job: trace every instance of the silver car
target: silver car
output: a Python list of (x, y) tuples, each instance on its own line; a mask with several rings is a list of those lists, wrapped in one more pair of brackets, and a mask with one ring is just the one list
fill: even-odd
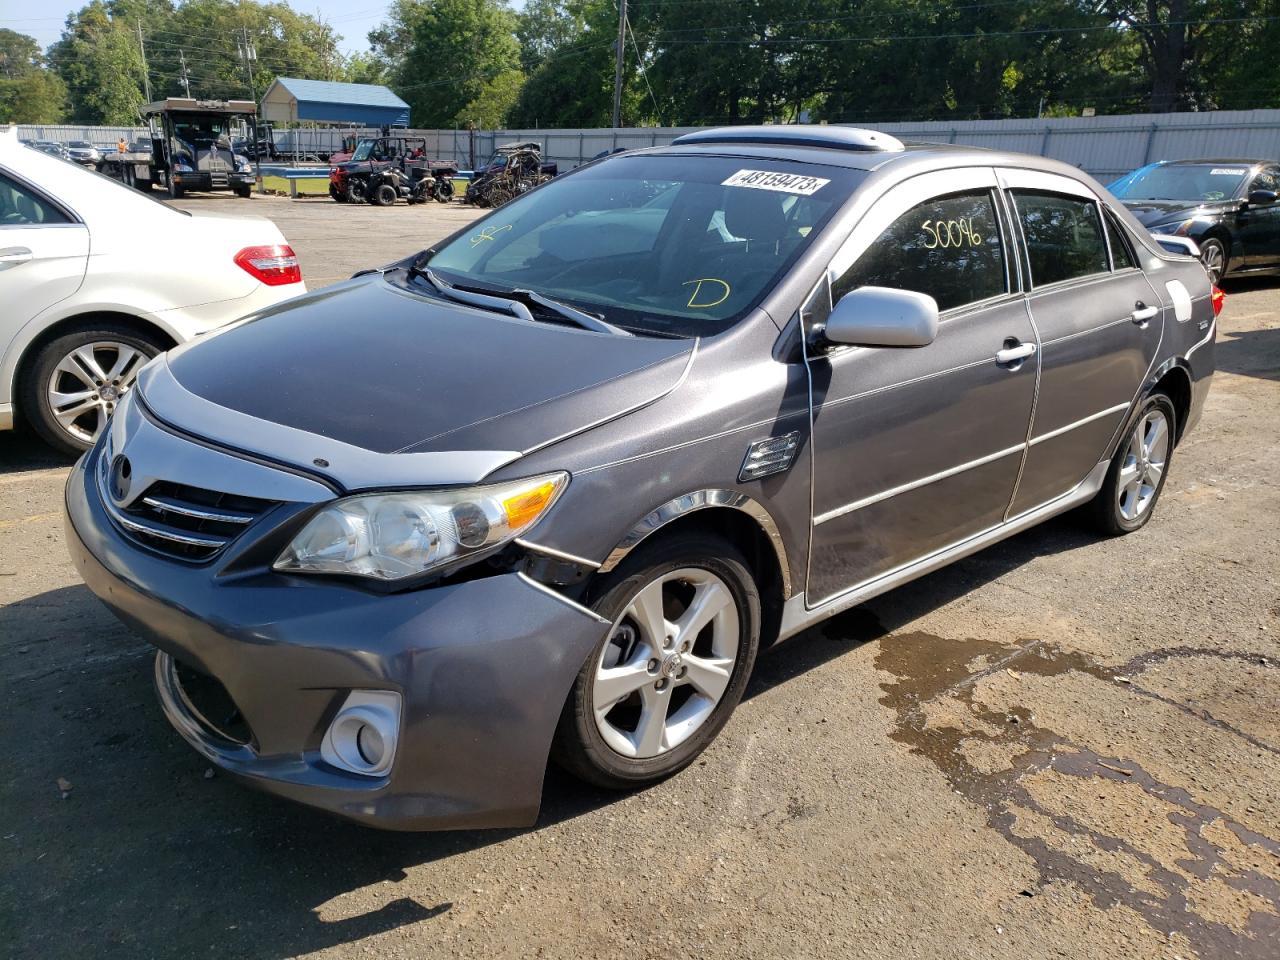
[(634, 789), (681, 771), (711, 743), (741, 697), (760, 648), (1073, 507), (1109, 536), (1137, 531), (1152, 517), (1178, 442), (1197, 421), (1211, 379), (1217, 297), (1199, 261), (1165, 251), (1102, 187), (1076, 169), (1041, 158), (938, 145), (907, 146), (881, 133), (845, 128), (776, 126), (699, 131), (665, 147), (605, 157), (518, 198), (415, 257), (273, 308), (150, 362), (68, 484), (69, 546), (90, 589), (158, 647), (154, 678), (168, 720), (208, 760), (253, 785), (373, 825), (414, 829), (531, 824), (549, 757), (595, 785)]

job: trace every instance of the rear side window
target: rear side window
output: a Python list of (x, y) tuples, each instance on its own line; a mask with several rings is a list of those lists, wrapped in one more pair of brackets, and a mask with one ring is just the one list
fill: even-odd
[(69, 223), (68, 218), (49, 202), (43, 199), (27, 188), (0, 173), (0, 226), (25, 226)]
[(909, 210), (886, 229), (832, 287), (833, 302), (860, 286), (878, 286), (921, 292), (934, 297), (940, 310), (947, 310), (1007, 293), (1005, 255), (990, 191), (976, 191), (932, 199)]
[(1014, 198), (1027, 249), (1032, 286), (1036, 287), (1107, 272), (1109, 268), (1108, 253), (1096, 203), (1081, 198), (1056, 194), (1015, 191)]
[(1105, 214), (1109, 244), (1112, 256), (1113, 269), (1117, 271), (1136, 267), (1136, 262), (1129, 246), (1129, 242), (1124, 229), (1111, 211), (1107, 210)]

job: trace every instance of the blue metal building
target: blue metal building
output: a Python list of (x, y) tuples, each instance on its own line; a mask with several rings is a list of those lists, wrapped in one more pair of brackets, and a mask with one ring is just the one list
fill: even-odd
[(410, 106), (384, 86), (278, 77), (271, 84), (261, 100), (261, 115), (264, 120), (280, 123), (305, 121), (348, 124), (372, 127), (392, 126), (407, 127), (410, 119)]

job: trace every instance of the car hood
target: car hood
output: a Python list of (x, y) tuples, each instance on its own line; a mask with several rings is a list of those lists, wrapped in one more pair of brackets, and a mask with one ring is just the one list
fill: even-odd
[(419, 295), (377, 274), (359, 278), (287, 302), (172, 352), (138, 383), (145, 404), (160, 418), (185, 431), (313, 471), (319, 466), (346, 488), (404, 483), (472, 482), (503, 463), (654, 402), (680, 383), (697, 341), (615, 336), (547, 323), (527, 321)]
[(1184, 220), (1199, 217), (1217, 217), (1227, 212), (1236, 205), (1235, 201), (1204, 203), (1184, 201), (1134, 200), (1122, 200), (1123, 205), (1144, 225), (1148, 227), (1167, 222)]

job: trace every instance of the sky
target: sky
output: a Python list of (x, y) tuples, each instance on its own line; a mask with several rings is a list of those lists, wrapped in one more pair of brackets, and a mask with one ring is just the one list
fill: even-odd
[[(318, 15), (331, 25), (342, 38), (338, 46), (344, 54), (368, 50), (367, 33), (382, 21), (389, 2), (376, 3), (372, 0), (287, 0), (289, 6), (301, 13)], [(44, 49), (59, 39), (67, 16), (85, 5), (86, 0), (48, 0), (38, 3), (33, 0), (0, 0), (0, 26), (33, 36)]]

